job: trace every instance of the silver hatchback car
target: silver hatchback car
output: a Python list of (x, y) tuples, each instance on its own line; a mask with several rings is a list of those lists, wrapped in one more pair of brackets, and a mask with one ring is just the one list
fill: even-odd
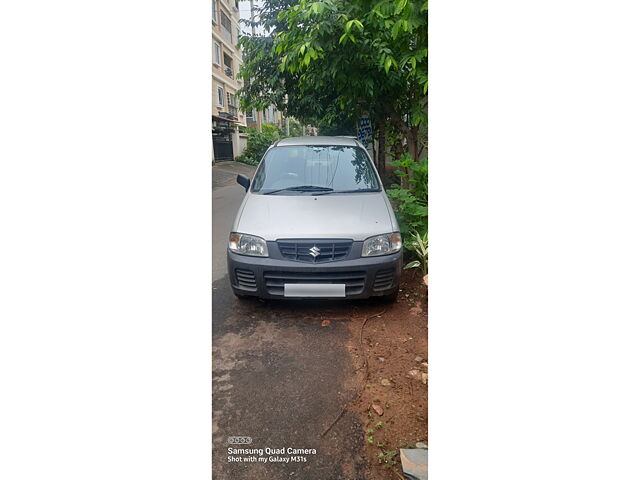
[(265, 153), (252, 180), (241, 174), (237, 179), (247, 192), (238, 212), (230, 234), (227, 255), (229, 277), (233, 291), (238, 297), (253, 296), (274, 299), (303, 298), (365, 298), (382, 295), (391, 301), (397, 297), (402, 260), (402, 242), (397, 221), (378, 174), (367, 152), (360, 142), (348, 137), (319, 137), (286, 138), (275, 143)]

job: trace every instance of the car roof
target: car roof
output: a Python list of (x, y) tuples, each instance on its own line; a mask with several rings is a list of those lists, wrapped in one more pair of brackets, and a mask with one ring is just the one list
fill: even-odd
[(302, 136), (300, 137), (291, 137), (282, 139), (276, 142), (274, 146), (288, 146), (319, 145), (360, 146), (360, 144), (354, 137), (336, 136)]

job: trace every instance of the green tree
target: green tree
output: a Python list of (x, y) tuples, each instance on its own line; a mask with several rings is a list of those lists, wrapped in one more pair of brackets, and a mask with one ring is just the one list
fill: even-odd
[(415, 0), (380, 0), (372, 2), (365, 0), (302, 0), (298, 1), (266, 0), (260, 19), (270, 31), (269, 37), (245, 38), (244, 45), (247, 58), (241, 73), (246, 83), (240, 94), (244, 107), (253, 106), (257, 108), (271, 102), (287, 114), (305, 121), (313, 119), (319, 124), (332, 125), (338, 118), (352, 122), (365, 111), (369, 112), (377, 126), (384, 128), (388, 122), (403, 135), (411, 158), (417, 159), (420, 151), (420, 130), (426, 128), (427, 62), (427, 2)]

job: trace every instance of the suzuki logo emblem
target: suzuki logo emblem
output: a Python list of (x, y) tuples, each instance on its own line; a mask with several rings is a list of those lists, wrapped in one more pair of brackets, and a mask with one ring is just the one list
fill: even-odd
[(314, 245), (313, 247), (309, 249), (310, 255), (314, 257), (314, 258), (318, 256), (320, 253), (320, 249), (316, 246)]

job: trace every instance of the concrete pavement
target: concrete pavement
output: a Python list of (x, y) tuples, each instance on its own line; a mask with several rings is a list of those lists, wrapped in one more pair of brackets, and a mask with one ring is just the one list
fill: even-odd
[[(325, 437), (320, 436), (354, 395), (358, 387), (354, 366), (346, 347), (352, 340), (351, 314), (362, 304), (355, 302), (263, 302), (256, 300), (237, 300), (232, 293), (227, 276), (225, 255), (228, 233), (245, 191), (235, 180), (236, 173), (250, 173), (253, 168), (233, 162), (220, 164), (213, 167), (213, 430), (213, 479), (218, 480), (273, 480), (293, 478), (315, 480), (349, 480), (365, 478), (366, 462), (362, 450), (364, 443), (364, 431), (359, 419), (347, 411)], [(228, 455), (228, 448), (316, 449), (316, 454), (300, 455), (305, 459), (287, 463), (277, 460), (291, 455), (273, 455), (274, 461), (257, 462), (236, 462), (231, 459), (248, 455)], [(252, 445), (228, 445), (229, 436), (251, 437)], [(323, 319), (331, 319), (329, 326), (321, 327)]]

